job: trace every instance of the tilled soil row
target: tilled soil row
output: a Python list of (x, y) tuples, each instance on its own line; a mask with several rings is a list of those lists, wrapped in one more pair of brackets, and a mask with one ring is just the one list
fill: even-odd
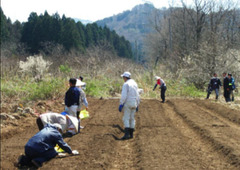
[[(80, 154), (77, 156), (70, 156), (63, 158), (55, 158), (44, 164), (40, 169), (71, 169), (133, 169), (157, 169), (216, 169), (220, 170), (231, 169), (239, 169), (238, 159), (239, 145), (237, 139), (239, 139), (239, 127), (235, 122), (223, 117), (219, 111), (212, 110), (207, 107), (214, 107), (213, 103), (199, 106), (194, 101), (181, 99), (172, 99), (163, 104), (156, 100), (142, 100), (139, 108), (139, 112), (136, 113), (136, 130), (134, 133), (134, 138), (126, 141), (119, 140), (123, 135), (123, 126), (122, 119), (123, 113), (118, 112), (119, 99), (104, 99), (102, 100), (89, 98), (89, 108), (90, 118), (83, 120), (81, 124), (84, 128), (81, 133), (69, 138), (64, 139), (72, 148), (78, 150)], [(32, 137), (38, 130), (35, 122), (36, 118), (29, 117), (19, 123), (21, 130), (12, 130), (11, 134), (4, 139), (1, 139), (1, 169), (16, 169), (13, 165), (17, 158), (24, 150), (24, 146), (30, 137)], [(58, 111), (53, 104), (51, 107), (52, 111)], [(230, 158), (232, 154), (235, 158)], [(227, 148), (226, 152), (223, 148)]]
[[(203, 140), (201, 136), (192, 129), (178, 114), (168, 101), (167, 103), (163, 104), (156, 100), (144, 100), (141, 104), (140, 111), (137, 115), (137, 123), (138, 121), (137, 130), (138, 134), (136, 138), (137, 142), (137, 147), (140, 152), (139, 156), (140, 155), (138, 167), (145, 169), (223, 169), (236, 169), (235, 167), (229, 164), (223, 156), (222, 156), (213, 149), (211, 147), (208, 143)], [(188, 112), (192, 112), (189, 109)]]
[[(175, 109), (175, 112), (192, 128), (211, 144), (215, 150), (223, 155), (227, 159), (230, 164), (234, 166), (238, 169), (240, 168), (240, 140), (239, 142), (240, 136), (240, 126), (236, 123), (240, 116), (240, 113), (238, 110), (230, 110), (233, 112), (229, 112), (228, 108), (221, 106), (220, 105), (221, 109), (216, 109), (219, 105), (211, 106), (214, 105), (203, 101), (197, 101), (187, 100), (183, 102), (178, 100), (173, 100), (168, 103)], [(228, 114), (227, 116), (223, 114)], [(237, 113), (239, 116), (236, 116)]]

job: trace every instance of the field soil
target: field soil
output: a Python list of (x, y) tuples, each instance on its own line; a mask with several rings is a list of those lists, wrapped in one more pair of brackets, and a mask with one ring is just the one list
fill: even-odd
[[(75, 150), (78, 150), (80, 154), (76, 156), (70, 156), (62, 158), (55, 158), (43, 164), (41, 170), (78, 169), (144, 169), (155, 170), (178, 169), (191, 170), (195, 169), (202, 170), (210, 169), (223, 170), (229, 169), (236, 170), (240, 170), (240, 110), (230, 108), (224, 105), (209, 100), (191, 99), (168, 99), (164, 104), (155, 99), (142, 99), (139, 110), (136, 114), (136, 128), (133, 139), (123, 141), (119, 140), (123, 135), (122, 114), (118, 110), (119, 99), (100, 99), (88, 98), (90, 118), (83, 120), (81, 125), (84, 126), (80, 133), (70, 138), (63, 139)], [(1, 129), (1, 169), (5, 170), (10, 169), (17, 169), (14, 165), (19, 155), (24, 152), (24, 146), (33, 135), (38, 132), (36, 122), (36, 116), (30, 115), (14, 120), (9, 121), (8, 125)], [(48, 104), (48, 109), (59, 113), (63, 107), (60, 102), (56, 101)]]

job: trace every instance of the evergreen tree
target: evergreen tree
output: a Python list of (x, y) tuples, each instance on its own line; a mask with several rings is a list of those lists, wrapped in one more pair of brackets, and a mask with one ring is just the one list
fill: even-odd
[(7, 41), (10, 37), (10, 33), (8, 29), (7, 19), (3, 12), (1, 6), (0, 8), (0, 12), (1, 18), (0, 22), (1, 28), (1, 44)]
[(74, 19), (67, 18), (64, 14), (61, 19), (57, 13), (51, 16), (46, 12), (38, 17), (36, 13), (31, 13), (29, 17), (27, 22), (23, 24), (21, 41), (29, 47), (29, 51), (34, 54), (37, 53), (44, 48), (45, 42), (51, 42), (59, 44), (62, 44), (65, 48), (67, 50), (75, 49), (79, 51), (84, 52), (87, 47), (99, 45), (101, 42), (106, 41), (110, 44), (119, 56), (128, 58), (132, 58), (132, 55), (130, 43), (123, 38), (118, 36), (115, 31), (110, 31), (110, 29), (106, 27), (103, 28), (98, 26), (96, 23), (84, 25), (80, 22), (75, 23)]

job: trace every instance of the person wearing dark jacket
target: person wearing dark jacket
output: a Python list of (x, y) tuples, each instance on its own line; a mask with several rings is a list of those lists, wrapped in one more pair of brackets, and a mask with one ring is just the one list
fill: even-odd
[(55, 148), (56, 144), (65, 151), (70, 154), (78, 154), (78, 152), (76, 151), (72, 151), (71, 147), (66, 143), (63, 140), (63, 138), (61, 134), (62, 130), (62, 128), (60, 124), (54, 123), (56, 124), (46, 124), (44, 128), (36, 134), (30, 139), (29, 140), (25, 146), (25, 155), (21, 155), (19, 158), (19, 162), (18, 162), (17, 166), (21, 167), (22, 166), (29, 166), (34, 165), (37, 167), (41, 167), (43, 162), (45, 162), (57, 156), (59, 154), (55, 151), (54, 146)]
[(233, 78), (231, 73), (228, 73), (229, 85), (229, 90), (230, 88), (229, 93), (229, 95), (230, 101), (234, 101), (234, 93), (233, 92), (235, 88), (235, 86), (234, 82), (235, 82), (234, 78)]
[(212, 91), (215, 91), (216, 96), (216, 100), (218, 99), (219, 93), (219, 89), (221, 85), (221, 82), (219, 78), (218, 78), (216, 73), (214, 73), (213, 76), (210, 81), (208, 87), (208, 93), (206, 99), (209, 99), (209, 97)]
[(69, 81), (70, 88), (68, 90), (65, 95), (65, 112), (69, 113), (69, 115), (76, 117), (77, 117), (77, 110), (79, 106), (79, 103), (80, 93), (77, 87), (76, 88), (76, 84), (77, 80), (75, 78), (71, 78)]
[(229, 80), (227, 76), (227, 74), (225, 71), (223, 74), (224, 79), (223, 80), (224, 97), (226, 102), (229, 102), (230, 100), (230, 93)]

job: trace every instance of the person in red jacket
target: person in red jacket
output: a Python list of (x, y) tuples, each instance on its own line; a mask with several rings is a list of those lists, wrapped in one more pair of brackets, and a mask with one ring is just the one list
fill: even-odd
[(153, 92), (156, 88), (158, 84), (159, 85), (161, 90), (161, 97), (162, 101), (160, 102), (164, 103), (165, 101), (165, 93), (167, 89), (166, 84), (163, 79), (160, 78), (162, 77), (155, 76), (155, 80), (157, 81), (154, 87)]

